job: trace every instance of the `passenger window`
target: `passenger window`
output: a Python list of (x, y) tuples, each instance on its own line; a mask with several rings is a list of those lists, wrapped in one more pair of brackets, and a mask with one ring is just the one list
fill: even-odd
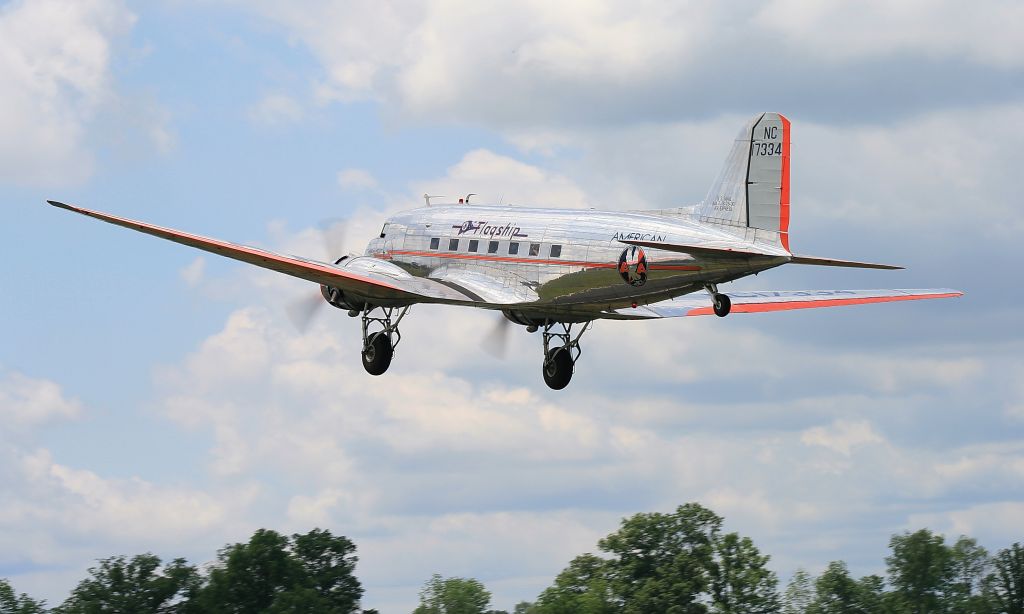
[(529, 249), (529, 256), (535, 256), (539, 255), (540, 245), (539, 243), (531, 243)]
[(508, 248), (508, 255), (517, 255), (519, 251), (519, 242), (510, 242)]
[(560, 257), (561, 253), (561, 245), (552, 245), (550, 249), (550, 257), (555, 258)]
[(450, 239), (449, 244), (449, 248), (448, 246), (449, 251), (454, 251), (458, 250), (459, 244), (459, 239)]
[(435, 250), (439, 248), (439, 238), (435, 237), (430, 239), (430, 249)]
[(478, 249), (479, 240), (470, 240), (469, 242), (469, 246), (468, 251), (471, 252), (476, 252)]
[(488, 249), (486, 253), (493, 254), (497, 253), (499, 244), (498, 245), (498, 241), (490, 241), (488, 245)]

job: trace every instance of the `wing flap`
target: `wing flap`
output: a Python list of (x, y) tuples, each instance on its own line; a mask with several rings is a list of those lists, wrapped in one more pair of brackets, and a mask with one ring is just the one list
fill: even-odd
[[(418, 301), (428, 300), (442, 302), (472, 302), (471, 298), (443, 285), (429, 280), (412, 277), (397, 267), (391, 274), (376, 272), (366, 267), (352, 266), (357, 272), (327, 263), (292, 255), (281, 254), (261, 249), (197, 235), (53, 201), (46, 201), (51, 205), (103, 221), (188, 246), (302, 279), (355, 292), (367, 298)], [(366, 260), (357, 257), (355, 261)]]
[[(964, 293), (950, 289), (895, 289), (891, 290), (820, 290), (798, 291), (756, 291), (727, 293), (732, 304), (731, 313), (752, 313), (891, 302), (959, 297)], [(688, 295), (678, 298), (633, 308), (623, 308), (608, 313), (613, 317), (645, 319), (709, 315), (714, 313), (709, 295)]]

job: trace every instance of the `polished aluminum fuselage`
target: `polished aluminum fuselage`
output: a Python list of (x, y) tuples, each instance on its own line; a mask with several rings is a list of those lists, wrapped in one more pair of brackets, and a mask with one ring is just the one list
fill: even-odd
[(701, 222), (684, 211), (646, 212), (618, 212), (517, 207), (513, 206), (439, 205), (404, 212), (388, 219), (379, 237), (370, 241), (365, 255), (389, 261), (413, 275), (437, 280), (472, 295), (479, 305), (513, 311), (529, 318), (556, 317), (563, 320), (587, 320), (626, 306), (651, 303), (696, 291), (708, 285), (726, 282), (784, 264), (788, 259), (784, 254), (746, 258), (728, 257), (703, 257), (648, 247), (642, 249), (645, 262), (642, 277), (636, 270), (637, 255), (625, 241), (631, 240), (680, 245), (711, 244), (718, 246), (749, 245), (748, 230)]

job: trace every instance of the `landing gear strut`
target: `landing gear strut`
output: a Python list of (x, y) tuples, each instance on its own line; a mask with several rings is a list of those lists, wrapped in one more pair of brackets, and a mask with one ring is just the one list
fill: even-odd
[[(579, 340), (591, 325), (592, 321), (584, 323), (576, 336), (572, 336), (572, 323), (554, 322), (546, 319), (542, 333), (543, 337), (544, 359), (542, 371), (545, 383), (552, 389), (557, 390), (565, 388), (570, 381), (574, 371), (574, 366), (581, 354)], [(554, 327), (560, 327), (562, 331), (556, 331)]]
[[(372, 375), (380, 375), (387, 371), (391, 363), (394, 354), (394, 350), (401, 338), (398, 325), (409, 309), (408, 306), (399, 308), (389, 307), (379, 307), (381, 314), (377, 315), (370, 315), (376, 307), (367, 305), (362, 312), (362, 333), (363, 337), (362, 362), (365, 370)], [(392, 314), (397, 310), (397, 316), (392, 322)], [(371, 327), (378, 327), (382, 329), (371, 332)]]
[(704, 289), (711, 295), (713, 303), (713, 309), (715, 314), (720, 317), (724, 317), (730, 313), (731, 309), (731, 299), (726, 295), (718, 292), (717, 284), (707, 284)]

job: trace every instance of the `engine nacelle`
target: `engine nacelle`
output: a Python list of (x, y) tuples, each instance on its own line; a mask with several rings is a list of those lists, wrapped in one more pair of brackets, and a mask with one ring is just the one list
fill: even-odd
[(545, 321), (542, 319), (538, 319), (530, 317), (518, 311), (504, 310), (502, 312), (507, 319), (517, 324), (529, 327), (543, 326)]
[(356, 298), (349, 294), (345, 294), (341, 289), (325, 285), (320, 285), (321, 293), (326, 301), (334, 307), (348, 311), (362, 311), (365, 307), (365, 302)]

